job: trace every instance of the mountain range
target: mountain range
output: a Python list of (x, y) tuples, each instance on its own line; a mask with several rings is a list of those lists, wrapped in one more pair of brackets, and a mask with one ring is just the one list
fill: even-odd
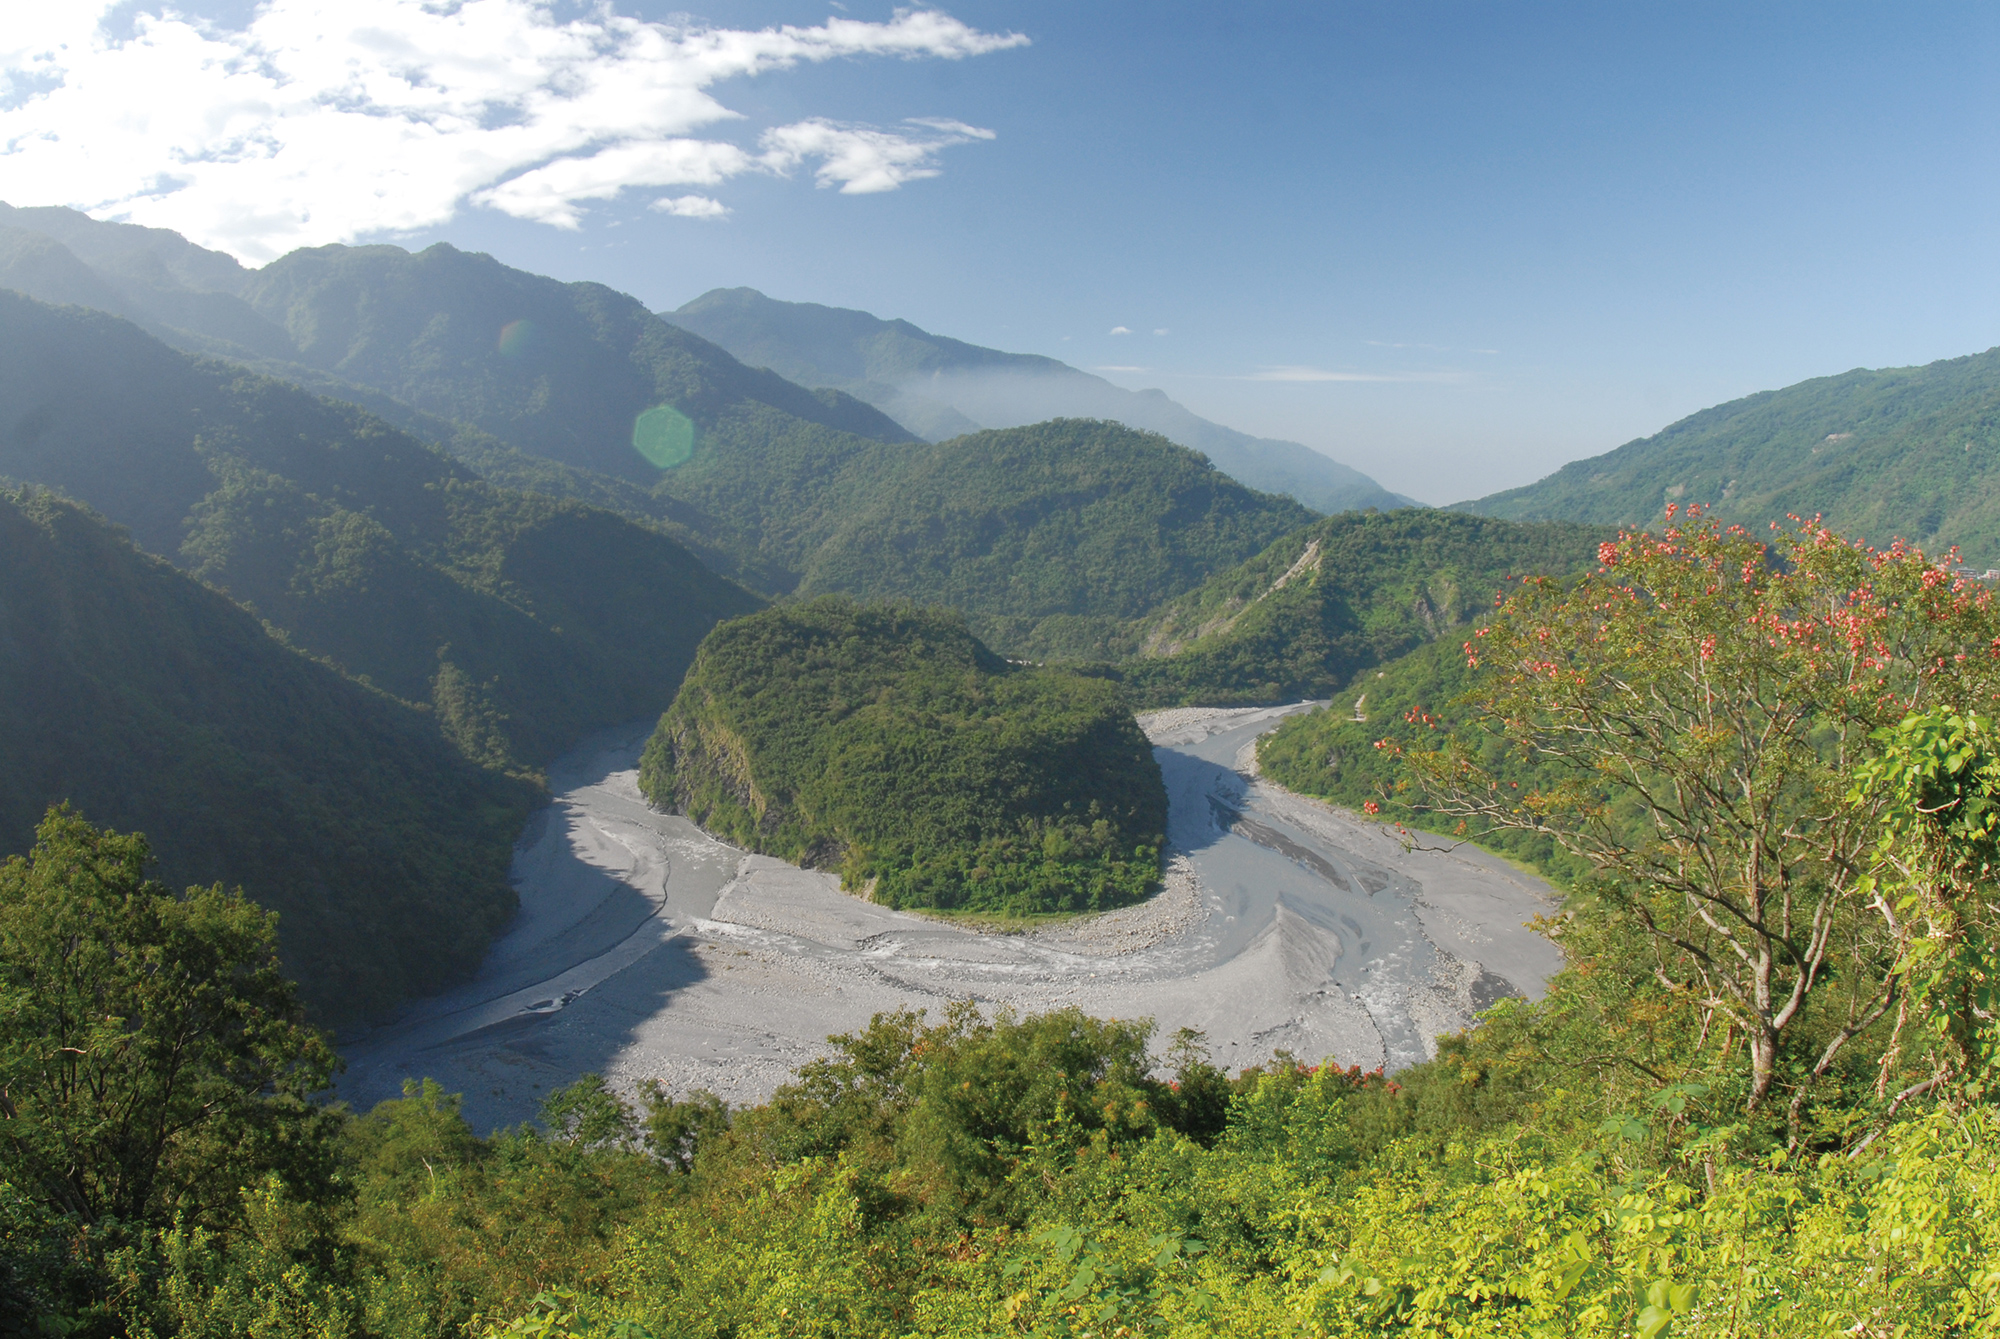
[(1411, 499), (1389, 492), (1369, 477), (1299, 443), (1253, 437), (1199, 417), (1157, 390), (1129, 391), (1057, 360), (1041, 356), (1008, 353), (929, 333), (904, 320), (884, 320), (864, 311), (774, 300), (751, 288), (713, 289), (663, 317), (710, 340), (749, 364), (765, 366), (800, 384), (836, 389), (866, 401), (930, 440), (939, 441), (984, 428), (1007, 428), (1055, 418), (1101, 418), (1155, 433), (1206, 455), (1215, 467), (1255, 489), (1292, 496), (1321, 513), (1414, 505)]
[(367, 412), (240, 369), (169, 349), (120, 319), (0, 292), (0, 343), (17, 352), (0, 366), (0, 476), (60, 490), (129, 529), (135, 541), (252, 608), (294, 644), (402, 701), (430, 705), (442, 730), (469, 756), (505, 769), (539, 767), (588, 731), (663, 709), (700, 640), (716, 622), (753, 610), (759, 602), (662, 533), (586, 505), (498, 488)]
[[(1708, 502), (1746, 523), (1821, 511), (1838, 530), (1999, 551), (2000, 351), (1914, 369), (1849, 373), (1725, 404), (1534, 485), (1444, 511), (1416, 509), (1296, 444), (1260, 442), (1053, 361), (983, 349), (859, 313), (720, 289), (665, 317), (602, 285), (558, 282), (448, 247), (315, 247), (251, 271), (168, 232), (0, 205), (0, 419), (0, 544), (0, 750), (13, 764), (0, 789), (0, 852), (24, 850), (43, 804), (73, 798), (96, 821), (151, 830), (172, 879), (236, 882), (284, 913), (287, 960), (327, 1019), (368, 1018), (463, 974), (508, 912), (507, 852), (545, 764), (594, 729), (662, 712), (712, 628), (757, 610), (826, 595), (954, 609), (967, 635), (1016, 660), (1089, 662), (1134, 705), (1253, 702), (1439, 679), (1418, 652), (1475, 618), (1510, 575), (1575, 569), (1609, 526), (1649, 523), (1667, 501)], [(1303, 500), (1343, 498), (1384, 509), (1320, 516)]]
[(1558, 519), (1621, 526), (1657, 524), (1669, 502), (1703, 504), (1727, 519), (1758, 528), (1791, 515), (1823, 518), (1834, 530), (1884, 546), (1897, 537), (1936, 551), (1958, 545), (1978, 567), (2000, 566), (2000, 348), (1910, 368), (1858, 369), (1748, 396), (1700, 412), (1602, 455), (1571, 463), (1536, 483), (1459, 505), (1464, 509), (1506, 519)]

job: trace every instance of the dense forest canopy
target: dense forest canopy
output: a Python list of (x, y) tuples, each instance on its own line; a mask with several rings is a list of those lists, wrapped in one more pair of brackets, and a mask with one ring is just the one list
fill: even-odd
[(590, 731), (661, 710), (707, 629), (759, 603), (662, 534), (581, 504), (497, 488), (364, 411), (166, 348), (122, 320), (0, 293), (0, 334), (17, 353), (0, 371), (0, 475), (60, 489), (131, 529), (136, 541), (252, 607), (298, 645), (405, 702), (431, 705), (437, 726), (471, 758), (505, 768), (538, 768)]
[(653, 802), (681, 810), (724, 838), (756, 851), (839, 870), (847, 887), (891, 906), (1026, 914), (1104, 909), (1137, 900), (1157, 882), (1167, 803), (1158, 767), (1116, 685), (1102, 678), (1010, 665), (989, 652), (954, 614), (911, 607), (866, 605), (828, 596), (727, 623), (711, 634), (643, 756), (639, 784)]
[(506, 881), (511, 846), (539, 788), (466, 760), (438, 731), (432, 715), (365, 687), (275, 639), (246, 611), (133, 545), (84, 509), (44, 493), (0, 494), (0, 821), (0, 852), (26, 852), (48, 803), (70, 800), (89, 820), (153, 834), (161, 874), (173, 883), (240, 886), (281, 917), (285, 965), (322, 1021), (349, 1024), (469, 974), (516, 905)]

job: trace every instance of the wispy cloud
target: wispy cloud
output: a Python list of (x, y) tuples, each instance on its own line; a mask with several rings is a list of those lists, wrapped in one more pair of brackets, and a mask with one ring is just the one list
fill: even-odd
[[(587, 206), (632, 190), (716, 186), (744, 172), (789, 172), (810, 163), (817, 183), (851, 194), (884, 191), (936, 174), (939, 151), (994, 135), (954, 120), (918, 119), (887, 129), (812, 118), (762, 131), (752, 148), (696, 134), (743, 118), (708, 92), (719, 81), (843, 58), (963, 59), (1026, 44), (1021, 34), (982, 32), (934, 10), (903, 11), (879, 24), (834, 15), (818, 26), (786, 25), (752, 31), (628, 18), (604, 3), (565, 21), (543, 0), (265, 0), (243, 28), (230, 28), (145, 0), (136, 16), (119, 0), (12, 5), (0, 33), (0, 193), (13, 204), (65, 203), (102, 215), (171, 228), (255, 262), (294, 247), (438, 225), (470, 202), (557, 227), (577, 227)], [(651, 207), (687, 217), (721, 218), (728, 209), (709, 194), (673, 194)]]
[(929, 129), (929, 136), (844, 124), (817, 118), (768, 131), (763, 136), (763, 164), (784, 173), (808, 160), (818, 159), (815, 180), (821, 188), (838, 185), (842, 194), (864, 194), (893, 190), (910, 181), (939, 175), (935, 154), (944, 147), (995, 138), (995, 132), (953, 121), (913, 118), (907, 124)]
[[(1449, 346), (1430, 343), (1389, 341), (1373, 339), (1368, 339), (1361, 342), (1370, 347), (1437, 352), (1449, 352), (1460, 351), (1456, 346)], [(1496, 355), (1500, 350), (1489, 348), (1467, 348), (1462, 351), (1485, 355)]]
[(1239, 376), (1231, 379), (1266, 382), (1315, 383), (1334, 383), (1455, 382), (1463, 379), (1462, 374), (1455, 372), (1362, 372), (1301, 366), (1278, 366)]
[(1131, 329), (1123, 325), (1119, 325), (1112, 328), (1108, 333), (1113, 336), (1129, 335), (1133, 333)]
[(1170, 328), (1156, 328), (1151, 332), (1156, 336), (1165, 336), (1171, 333)]

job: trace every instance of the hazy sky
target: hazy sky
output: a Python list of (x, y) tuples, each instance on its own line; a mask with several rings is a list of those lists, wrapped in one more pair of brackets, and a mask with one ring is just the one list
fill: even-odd
[(535, 4), (525, 0), (297, 0), (104, 4), (73, 2), (10, 8), (0, 43), (0, 198), (172, 226), (256, 264), (295, 245), (344, 240), (448, 241), (542, 273), (604, 281), (667, 309), (717, 285), (866, 309), (977, 343), (1056, 356), (1132, 387), (1155, 386), (1221, 423), (1313, 445), (1424, 501), (1445, 502), (1523, 483), (1715, 402), (1815, 375), (1974, 353), (2000, 341), (1995, 138), (2000, 132), (2000, 18), (1993, 6), (1344, 4), (956, 3), (935, 11), (872, 3)]

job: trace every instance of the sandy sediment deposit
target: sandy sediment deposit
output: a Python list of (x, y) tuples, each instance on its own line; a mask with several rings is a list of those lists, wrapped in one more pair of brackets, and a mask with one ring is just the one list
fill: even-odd
[(1145, 904), (1024, 933), (993, 933), (879, 907), (843, 892), (834, 876), (743, 853), (642, 802), (635, 764), (648, 724), (603, 733), (568, 755), (549, 773), (555, 800), (523, 833), (512, 869), (522, 911), (472, 983), (412, 1007), (391, 1024), (347, 1042), (341, 1094), (361, 1109), (398, 1092), (405, 1075), (431, 1076), (465, 1097), (466, 1115), (480, 1131), (530, 1118), (548, 1091), (594, 1070), (628, 1093), (652, 1079), (678, 1091), (705, 1087), (736, 1103), (764, 1098), (801, 1063), (829, 1052), (826, 1036), (865, 1027), (873, 1013), (907, 1007), (933, 1011), (958, 998), (1029, 1012), (1073, 1004), (1099, 1016), (1154, 1018), (1163, 1036), (1184, 1025), (1205, 1031), (1218, 1063), (1233, 1069), (1287, 1050), (1303, 1059), (1398, 1068), (1433, 1054), (1435, 1036), (1467, 1026), (1476, 1011), (1505, 994), (1537, 995), (1560, 957), (1526, 922), (1551, 908), (1547, 886), (1474, 848), (1415, 852), (1361, 816), (1292, 794), (1254, 776), (1254, 740), (1300, 705), (1277, 709), (1173, 709), (1142, 717), (1170, 790), (1170, 857), (1163, 890)]

